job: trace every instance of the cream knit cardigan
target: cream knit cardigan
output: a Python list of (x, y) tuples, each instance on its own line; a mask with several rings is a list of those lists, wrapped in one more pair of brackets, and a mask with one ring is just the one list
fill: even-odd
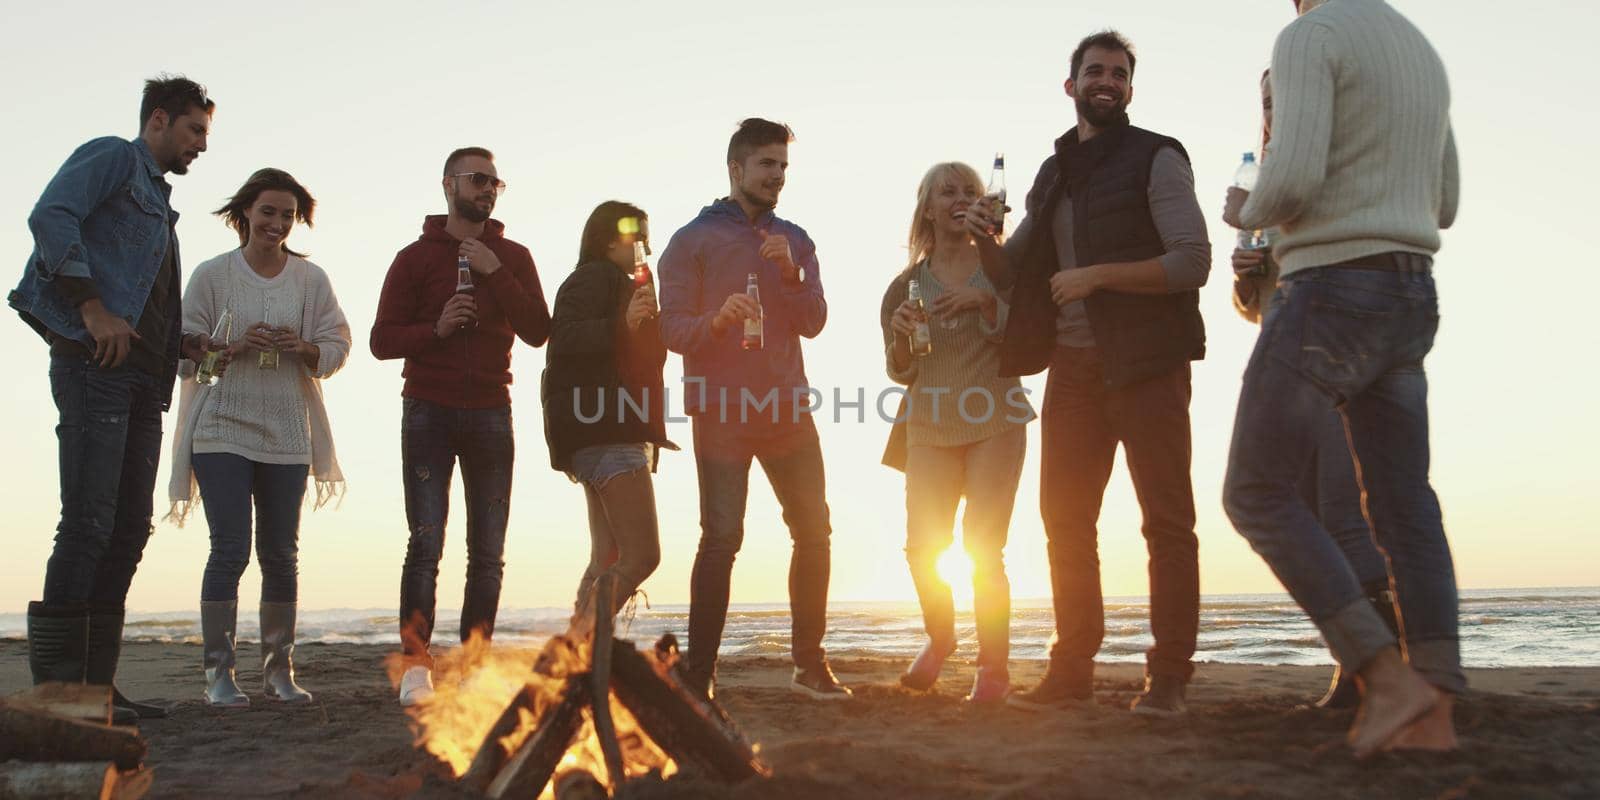
[[(319, 347), (319, 359), (314, 372), (305, 368), (303, 362), (292, 360), (301, 370), (300, 386), (309, 418), (312, 449), (311, 474), (315, 481), (314, 509), (344, 495), (345, 481), (337, 461), (331, 428), (319, 384), (344, 366), (352, 346), (351, 329), (335, 297), (329, 278), (319, 266), (292, 254), (285, 269), (301, 269), (304, 291), (301, 338)], [(205, 407), (212, 385), (200, 385), (192, 379), (197, 365), (186, 359), (180, 362), (180, 393), (168, 491), (171, 508), (165, 518), (182, 527), (193, 509), (198, 493), (191, 462), (194, 433), (201, 410)], [(210, 333), (228, 302), (230, 260), (243, 256), (235, 249), (200, 264), (193, 272), (183, 299), (184, 333)], [(233, 338), (242, 338), (244, 332), (236, 327)]]

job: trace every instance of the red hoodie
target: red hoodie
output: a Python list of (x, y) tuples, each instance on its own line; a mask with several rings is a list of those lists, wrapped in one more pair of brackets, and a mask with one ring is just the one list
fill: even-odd
[(550, 318), (534, 262), (527, 248), (504, 237), (504, 224), (489, 219), (480, 240), (501, 260), (502, 268), (487, 276), (475, 272), (478, 324), (439, 340), (433, 331), (446, 303), (455, 292), (460, 241), (445, 231), (445, 215), (427, 215), (420, 238), (397, 253), (385, 280), (370, 338), (370, 351), (379, 359), (405, 358), (403, 396), (455, 408), (471, 409), (509, 406), (510, 356), (514, 333), (534, 348), (544, 345), (550, 332)]

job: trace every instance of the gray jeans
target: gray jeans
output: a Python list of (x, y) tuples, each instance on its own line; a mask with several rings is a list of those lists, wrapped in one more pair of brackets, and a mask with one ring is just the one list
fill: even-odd
[(908, 449), (906, 472), (907, 534), (906, 556), (921, 603), (928, 636), (937, 644), (950, 647), (955, 641), (953, 604), (950, 587), (937, 575), (937, 559), (954, 541), (953, 527), (958, 504), (964, 496), (967, 502), (963, 518), (963, 545), (973, 565), (974, 613), (979, 645), (978, 664), (1005, 667), (1009, 652), (1010, 589), (1004, 566), (1003, 554), (1026, 449), (1026, 428), (1020, 425), (982, 441), (956, 447), (912, 446)]

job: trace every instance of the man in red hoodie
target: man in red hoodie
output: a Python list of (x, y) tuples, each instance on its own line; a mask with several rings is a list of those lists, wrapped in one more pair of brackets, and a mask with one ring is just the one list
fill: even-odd
[(433, 628), (438, 567), (442, 552), (452, 472), (459, 457), (467, 505), (467, 576), (460, 631), (463, 642), (475, 633), (491, 638), (502, 584), (504, 540), (508, 522), (514, 453), (510, 401), (510, 354), (514, 334), (534, 348), (546, 343), (551, 322), (533, 260), (527, 248), (504, 237), (504, 224), (489, 217), (506, 184), (497, 175), (492, 153), (482, 148), (460, 148), (449, 155), (442, 182), (449, 214), (426, 216), (420, 238), (400, 251), (388, 271), (369, 343), (377, 359), (405, 359), (401, 448), (406, 510), (410, 534), (401, 585), (400, 628), (407, 665), (398, 692), (401, 705), (413, 705), (433, 693), (428, 646)]

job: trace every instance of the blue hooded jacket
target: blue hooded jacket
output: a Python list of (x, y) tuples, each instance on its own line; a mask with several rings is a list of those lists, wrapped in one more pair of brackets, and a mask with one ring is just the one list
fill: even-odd
[[(776, 389), (777, 406), (786, 416), (796, 403), (805, 404), (808, 386), (799, 337), (816, 338), (826, 322), (827, 310), (814, 243), (802, 228), (766, 210), (752, 222), (737, 202), (724, 198), (704, 208), (697, 217), (674, 234), (658, 262), (662, 335), (667, 348), (684, 356), (685, 408), (692, 415), (726, 406), (734, 420), (745, 391), (752, 399), (745, 401), (751, 415), (771, 414), (762, 403)], [(755, 273), (765, 320), (763, 350), (742, 350), (742, 326), (734, 325), (719, 335), (712, 332), (711, 322), (729, 296), (744, 293), (750, 273)], [(759, 254), (766, 235), (783, 235), (788, 239), (793, 260), (804, 272), (804, 280), (795, 285), (783, 280), (779, 266)]]

